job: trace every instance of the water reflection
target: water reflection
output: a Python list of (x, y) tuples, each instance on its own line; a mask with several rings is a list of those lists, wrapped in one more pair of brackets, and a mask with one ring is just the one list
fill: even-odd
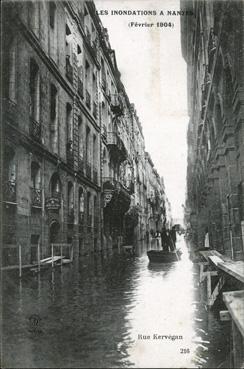
[[(100, 256), (84, 257), (81, 263), (76, 265), (68, 265), (54, 271), (49, 270), (37, 275), (25, 276), (20, 284), (16, 278), (8, 274), (4, 275), (4, 299), (3, 322), (4, 338), (3, 343), (4, 365), (10, 367), (30, 367), (34, 368), (53, 367), (167, 367), (175, 368), (184, 367), (215, 367), (223, 358), (222, 347), (225, 347), (227, 335), (223, 335), (223, 330), (228, 328), (220, 324), (214, 313), (206, 310), (204, 302), (205, 296), (198, 284), (197, 271), (189, 259), (183, 239), (178, 243), (184, 250), (181, 260), (176, 263), (161, 265), (153, 265), (149, 263), (146, 254), (147, 245), (141, 244), (135, 257), (117, 253), (108, 252)], [(30, 318), (34, 313), (40, 317), (38, 330), (30, 329)]]

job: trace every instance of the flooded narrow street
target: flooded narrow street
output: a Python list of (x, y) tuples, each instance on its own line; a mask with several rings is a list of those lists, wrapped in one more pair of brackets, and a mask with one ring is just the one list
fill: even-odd
[(228, 347), (229, 335), (223, 334), (229, 330), (228, 322), (219, 322), (217, 312), (207, 310), (204, 303), (205, 299), (203, 286), (199, 286), (198, 267), (189, 260), (183, 237), (177, 244), (184, 250), (180, 262), (162, 265), (150, 265), (146, 253), (146, 246), (142, 244), (137, 256), (131, 257), (113, 252), (108, 255), (97, 255), (83, 258), (77, 266), (73, 265), (56, 268), (53, 273), (49, 270), (38, 275), (24, 275), (21, 283), (12, 275), (4, 273), (3, 350), (3, 367), (64, 367), (169, 367), (173, 368), (186, 367), (215, 367), (225, 360), (226, 351), (222, 348)]

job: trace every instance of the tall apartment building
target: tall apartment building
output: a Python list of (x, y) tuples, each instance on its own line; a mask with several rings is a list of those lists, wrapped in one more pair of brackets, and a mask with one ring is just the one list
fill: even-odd
[(189, 1), (181, 0), (182, 9), (192, 10), (193, 16), (182, 17), (181, 21), (182, 31), (182, 53), (187, 63), (188, 79), (188, 104), (190, 120), (188, 130), (188, 161), (187, 184), (186, 220), (192, 231), (195, 244), (202, 246), (204, 242), (204, 235), (209, 232), (211, 246), (234, 259), (243, 259), (244, 241), (244, 123), (243, 118), (244, 114), (243, 105), (244, 100), (243, 85), (244, 81), (243, 24), (244, 7), (242, 1)]
[[(3, 51), (2, 55), (3, 95), (3, 164), (3, 224), (4, 264), (15, 264), (17, 256), (15, 245), (21, 244), (23, 263), (29, 264), (37, 260), (37, 244), (41, 245), (41, 258), (50, 255), (50, 243), (73, 243), (76, 256), (129, 242), (136, 242), (145, 236), (146, 226), (145, 208), (147, 207), (146, 188), (145, 145), (141, 126), (134, 107), (130, 102), (120, 78), (114, 50), (110, 46), (107, 30), (103, 26), (92, 1), (53, 1), (3, 2)], [(134, 213), (133, 229), (126, 227)]]

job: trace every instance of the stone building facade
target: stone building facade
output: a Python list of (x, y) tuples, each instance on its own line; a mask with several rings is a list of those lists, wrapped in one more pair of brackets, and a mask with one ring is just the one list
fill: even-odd
[[(92, 1), (73, 1), (69, 2), (49, 1), (5, 2), (3, 8), (3, 106), (3, 211), (3, 258), (5, 264), (15, 264), (17, 256), (15, 245), (21, 244), (23, 263), (28, 264), (37, 261), (37, 244), (41, 246), (41, 257), (50, 256), (50, 243), (65, 243), (74, 245), (75, 256), (114, 247), (127, 242), (134, 243), (145, 237), (147, 225), (146, 209), (148, 205), (146, 174), (146, 160), (144, 139), (141, 126), (134, 107), (130, 102), (120, 78), (114, 50), (110, 46), (107, 30), (103, 26)], [(132, 229), (127, 226), (133, 224)]]
[(244, 123), (243, 119), (244, 113), (243, 107), (244, 99), (243, 87), (244, 47), (243, 37), (244, 25), (243, 21), (244, 11), (243, 3), (239, 1), (187, 1), (181, 0), (181, 8), (193, 11), (193, 16), (186, 16), (181, 18), (182, 44), (182, 52), (187, 64), (188, 92), (188, 105), (190, 120), (188, 130), (188, 158), (187, 181), (186, 222), (192, 234), (194, 243), (198, 246), (203, 246), (205, 233), (209, 231), (210, 243), (212, 247), (236, 260), (243, 258), (244, 240)]

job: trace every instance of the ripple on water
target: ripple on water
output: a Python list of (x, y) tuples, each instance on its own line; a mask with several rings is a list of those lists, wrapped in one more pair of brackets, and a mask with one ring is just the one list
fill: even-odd
[[(35, 368), (48, 367), (157, 367), (214, 367), (223, 360), (223, 351), (217, 351), (227, 344), (227, 335), (222, 333), (228, 330), (228, 326), (223, 326), (214, 315), (204, 309), (201, 294), (201, 286), (196, 286), (198, 275), (186, 254), (179, 263), (160, 265), (151, 265), (141, 246), (141, 256), (134, 258), (125, 258), (118, 254), (112, 254), (105, 257), (84, 257), (78, 266), (64, 266), (62, 273), (58, 269), (53, 273), (49, 270), (37, 276), (24, 277), (21, 286), (14, 275), (4, 274), (4, 295), (3, 326), (4, 334), (3, 347), (5, 364), (10, 367), (31, 367)], [(40, 315), (40, 327), (43, 333), (39, 335), (28, 333), (28, 317), (35, 313)], [(175, 339), (143, 340), (138, 339), (138, 335), (151, 335), (156, 334), (168, 336), (183, 336), (182, 340)], [(189, 349), (189, 353), (183, 355), (180, 349)]]

